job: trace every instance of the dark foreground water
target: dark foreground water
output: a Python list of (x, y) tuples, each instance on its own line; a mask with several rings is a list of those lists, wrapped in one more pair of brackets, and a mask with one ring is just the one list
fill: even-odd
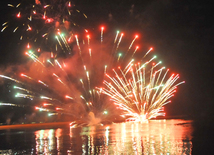
[(94, 126), (78, 128), (70, 128), (69, 125), (60, 126), (41, 128), (30, 127), (26, 128), (14, 129), (0, 130), (0, 154), (50, 154), (62, 155), (67, 154), (81, 155), (90, 154), (113, 154), (113, 155), (152, 154), (162, 155), (169, 154), (177, 155), (184, 154), (192, 154), (192, 146), (193, 148), (192, 137), (193, 129), (191, 120), (172, 120), (152, 120), (147, 123), (138, 123), (130, 122), (99, 126)]

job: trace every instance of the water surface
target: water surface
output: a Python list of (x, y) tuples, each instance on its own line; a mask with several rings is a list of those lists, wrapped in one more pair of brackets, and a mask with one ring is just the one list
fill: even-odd
[(54, 126), (37, 129), (35, 127), (15, 129), (0, 130), (0, 153), (11, 154), (54, 154), (58, 155), (71, 154), (79, 155), (86, 154), (113, 154), (118, 155), (125, 154), (123, 155), (134, 154), (173, 154), (177, 155), (182, 154), (192, 154), (192, 134), (193, 130), (192, 125), (192, 121), (188, 120), (182, 120), (172, 119), (170, 120), (152, 120), (147, 123), (139, 123), (133, 122), (117, 123), (109, 125), (72, 128), (68, 125), (62, 126)]

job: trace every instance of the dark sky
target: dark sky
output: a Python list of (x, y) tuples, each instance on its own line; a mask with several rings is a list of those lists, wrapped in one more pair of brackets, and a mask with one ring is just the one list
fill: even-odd
[[(168, 0), (148, 0), (144, 1), (136, 0), (110, 0), (106, 1), (92, 0), (79, 0), (75, 2), (77, 8), (78, 8), (88, 16), (88, 19), (84, 21), (79, 22), (86, 27), (91, 27), (93, 28), (103, 24), (110, 28), (119, 28), (127, 31), (138, 32), (142, 35), (142, 39), (147, 47), (153, 46), (158, 57), (172, 70), (181, 74), (181, 79), (186, 81), (186, 84), (179, 87), (178, 92), (174, 98), (172, 104), (166, 106), (166, 110), (169, 115), (182, 115), (213, 116), (214, 104), (213, 94), (214, 90), (214, 73), (213, 75), (214, 68), (213, 61), (214, 43), (213, 38), (214, 34), (213, 13), (213, 5), (209, 2), (185, 0), (186, 1)], [(5, 64), (21, 63), (23, 59), (20, 53), (21, 53), (11, 41), (14, 40), (13, 35), (2, 33), (0, 35), (0, 65), (5, 67)], [(6, 3), (1, 1), (1, 14), (0, 20), (2, 24), (5, 20), (5, 13), (8, 15)]]

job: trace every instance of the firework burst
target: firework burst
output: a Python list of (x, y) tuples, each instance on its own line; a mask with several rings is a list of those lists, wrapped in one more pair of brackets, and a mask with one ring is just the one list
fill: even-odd
[(171, 102), (169, 99), (174, 96), (177, 86), (185, 82), (176, 82), (179, 78), (179, 74), (173, 74), (167, 78), (169, 70), (168, 68), (165, 72), (165, 67), (160, 67), (161, 62), (155, 63), (152, 61), (157, 57), (155, 56), (149, 60), (145, 62), (141, 62), (134, 64), (134, 60), (130, 61), (123, 71), (120, 67), (118, 72), (113, 69), (115, 77), (109, 76), (107, 73), (108, 80), (104, 81), (105, 88), (102, 88), (102, 92), (107, 95), (110, 96), (115, 105), (124, 111), (124, 112), (121, 116), (125, 117), (129, 121), (145, 121), (154, 118), (158, 116), (165, 116), (164, 110), (163, 106)]
[[(119, 63), (121, 57), (118, 53), (122, 39), (123, 33), (116, 32), (114, 39), (112, 51), (109, 52), (109, 43), (104, 41), (104, 27), (101, 26), (100, 37), (89, 35), (88, 31), (83, 37), (76, 35), (71, 38), (76, 42), (76, 46), (73, 47), (74, 55), (65, 57), (58, 58), (52, 53), (47, 52), (40, 53), (30, 48), (26, 50), (25, 54), (31, 61), (24, 65), (20, 66), (14, 66), (12, 70), (5, 71), (6, 75), (0, 75), (0, 77), (10, 81), (10, 84), (13, 85), (12, 90), (16, 98), (24, 98), (28, 100), (28, 104), (24, 106), (30, 106), (34, 106), (36, 110), (47, 112), (49, 116), (62, 115), (70, 115), (76, 119), (85, 122), (90, 122), (89, 124), (100, 122), (110, 122), (114, 121), (117, 112), (112, 104), (110, 104), (101, 90), (96, 88), (101, 86), (104, 76), (110, 67)], [(0, 105), (24, 107), (21, 105), (10, 103), (3, 103)], [(65, 46), (69, 40), (64, 38), (58, 41)], [(131, 41), (131, 45), (129, 45), (129, 49), (134, 50), (131, 48), (134, 41)], [(92, 37), (101, 39), (91, 40)], [(14, 74), (14, 69), (17, 71)], [(106, 118), (111, 117), (111, 120)], [(137, 38), (135, 36), (133, 40)]]

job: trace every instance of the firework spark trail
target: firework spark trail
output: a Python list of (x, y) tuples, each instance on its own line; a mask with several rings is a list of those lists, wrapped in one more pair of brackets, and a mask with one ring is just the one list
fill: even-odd
[(10, 77), (4, 75), (0, 75), (0, 77), (7, 79), (8, 79), (17, 83), (23, 83), (19, 81)]
[(115, 52), (117, 51), (121, 42), (122, 38), (124, 34), (125, 33), (121, 33), (121, 35), (117, 44)]
[(15, 86), (14, 85), (14, 89), (16, 89), (24, 91), (28, 93), (33, 93), (33, 92), (27, 89), (21, 87)]
[(19, 107), (23, 107), (23, 106), (15, 104), (9, 103), (0, 103), (0, 106), (10, 106)]
[(103, 41), (103, 33), (104, 27), (101, 27), (101, 44)]
[[(127, 51), (128, 52), (126, 52), (124, 57), (126, 57), (126, 56), (131, 48), (132, 48), (132, 46), (135, 41), (138, 37), (138, 35), (135, 35), (135, 37), (132, 41)], [(134, 52), (133, 53), (132, 58), (133, 56), (139, 47), (137, 46)]]
[(78, 37), (79, 36), (75, 35), (76, 41), (79, 51), (80, 56), (81, 56), (81, 52), (82, 54), (81, 49), (79, 43)]

